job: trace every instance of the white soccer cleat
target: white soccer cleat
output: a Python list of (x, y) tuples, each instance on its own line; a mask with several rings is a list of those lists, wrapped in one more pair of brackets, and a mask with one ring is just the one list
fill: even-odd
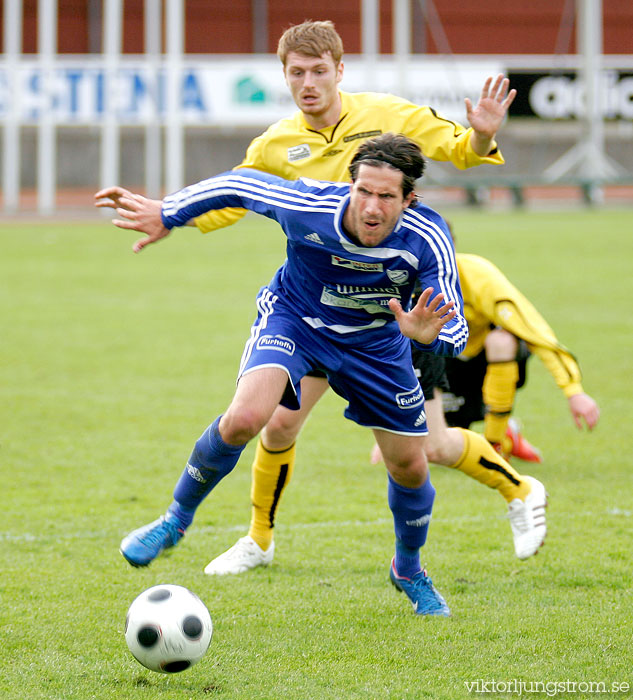
[(508, 504), (508, 516), (513, 533), (516, 556), (520, 559), (526, 559), (537, 553), (544, 542), (547, 530), (546, 525), (545, 509), (547, 505), (547, 495), (544, 485), (535, 478), (528, 476), (527, 479), (531, 486), (531, 490), (524, 500), (515, 499)]
[(239, 574), (260, 566), (266, 566), (272, 562), (274, 554), (274, 540), (271, 544), (269, 548), (265, 551), (248, 535), (239, 539), (236, 544), (210, 562), (204, 569), (204, 573), (208, 575), (216, 575)]

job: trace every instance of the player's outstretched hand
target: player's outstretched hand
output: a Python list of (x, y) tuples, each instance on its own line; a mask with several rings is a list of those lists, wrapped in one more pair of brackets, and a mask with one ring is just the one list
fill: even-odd
[(443, 305), (444, 296), (441, 292), (431, 299), (434, 289), (428, 286), (420, 295), (415, 306), (409, 312), (405, 312), (399, 302), (395, 299), (389, 299), (389, 308), (394, 314), (403, 335), (423, 344), (430, 344), (436, 339), (444, 325), (457, 316), (453, 300)]
[(584, 393), (579, 393), (568, 398), (569, 407), (577, 427), (582, 431), (584, 421), (588, 429), (591, 430), (597, 425), (600, 415), (599, 407), (592, 397)]
[(508, 90), (510, 81), (500, 73), (492, 83), (493, 78), (489, 77), (484, 83), (478, 103), (474, 106), (469, 98), (465, 98), (465, 103), (468, 122), (479, 137), (492, 140), (498, 131), (507, 112), (516, 95), (516, 89)]
[(103, 189), (95, 194), (95, 207), (100, 208), (114, 208), (118, 216), (123, 218), (113, 219), (112, 223), (120, 228), (146, 233), (146, 237), (136, 241), (133, 246), (134, 252), (138, 253), (146, 246), (159, 240), (169, 235), (170, 230), (163, 226), (161, 215), (162, 207), (162, 201), (149, 199), (118, 186)]

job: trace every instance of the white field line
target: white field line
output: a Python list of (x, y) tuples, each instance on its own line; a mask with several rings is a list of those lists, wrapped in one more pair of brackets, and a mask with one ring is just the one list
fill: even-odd
[[(80, 530), (57, 534), (50, 534), (16, 533), (0, 532), (0, 542), (39, 542), (53, 539), (57, 541), (84, 539), (107, 539), (120, 535), (125, 535), (127, 531), (115, 534), (111, 531), (97, 531)], [(297, 530), (311, 530), (341, 528), (353, 529), (358, 528), (364, 529), (392, 524), (392, 518), (380, 518), (373, 520), (321, 521), (322, 522), (283, 524), (275, 527), (278, 532), (291, 532)], [(229, 534), (235, 532), (245, 532), (249, 529), (246, 521), (240, 525), (226, 526), (206, 526), (200, 527), (192, 526), (190, 533)], [(483, 521), (494, 519), (506, 519), (507, 515), (503, 514), (498, 516), (485, 515), (444, 518), (433, 518), (434, 523), (461, 523)], [(600, 514), (585, 512), (586, 517), (597, 517), (605, 515), (627, 518), (633, 517), (633, 510), (610, 507)]]

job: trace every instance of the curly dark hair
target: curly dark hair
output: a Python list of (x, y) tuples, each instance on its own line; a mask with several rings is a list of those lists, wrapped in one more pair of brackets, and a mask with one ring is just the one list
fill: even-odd
[(416, 181), (424, 174), (425, 161), (421, 151), (416, 143), (402, 134), (386, 133), (377, 137), (367, 140), (360, 145), (349, 166), (352, 182), (356, 180), (359, 167), (362, 163), (380, 167), (385, 165), (401, 171), (403, 175), (402, 189), (404, 198), (414, 190)]

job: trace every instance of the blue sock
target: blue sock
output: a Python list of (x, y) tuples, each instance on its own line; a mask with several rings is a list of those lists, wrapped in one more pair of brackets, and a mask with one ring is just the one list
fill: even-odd
[(195, 508), (186, 508), (174, 500), (169, 507), (165, 516), (167, 520), (176, 524), (180, 528), (184, 530), (192, 523), (195, 512)]
[(231, 472), (237, 463), (245, 445), (235, 446), (225, 443), (220, 435), (218, 427), (221, 415), (204, 432), (196, 443), (188, 462), (174, 490), (174, 501), (169, 507), (167, 517), (186, 527), (192, 522), (196, 509), (222, 478)]
[(396, 537), (395, 554), (395, 568), (398, 575), (410, 578), (421, 570), (420, 555), (420, 549), (417, 547), (410, 548), (405, 545)]
[(398, 574), (409, 578), (421, 570), (419, 555), (419, 549), (425, 544), (435, 495), (435, 490), (428, 478), (420, 488), (408, 488), (397, 484), (388, 474), (388, 502), (393, 515), (396, 538), (395, 566)]

